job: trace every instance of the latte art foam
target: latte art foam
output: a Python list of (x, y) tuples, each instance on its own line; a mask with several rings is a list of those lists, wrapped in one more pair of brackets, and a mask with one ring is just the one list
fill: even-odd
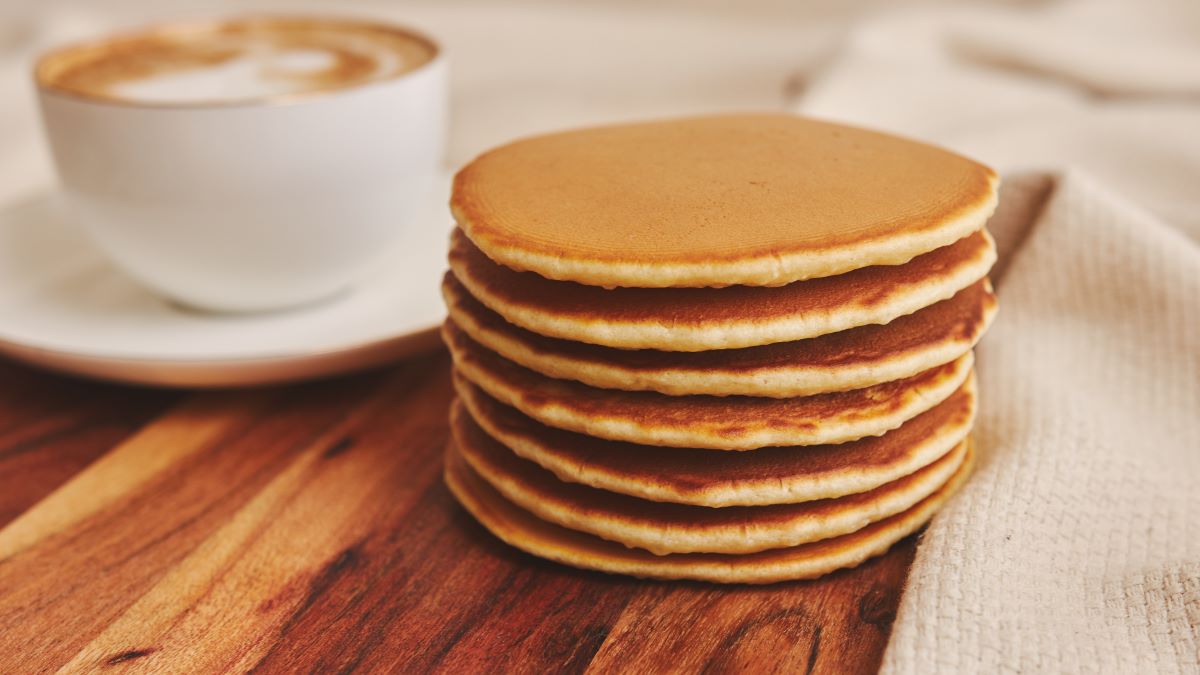
[(215, 23), (171, 26), (52, 53), (39, 64), (37, 74), (43, 85), (75, 94), (111, 100), (157, 104), (232, 103), (291, 96), (350, 87), (395, 77), (419, 67), (433, 59), (437, 49), (423, 38), (395, 28), (358, 22), (261, 18)]

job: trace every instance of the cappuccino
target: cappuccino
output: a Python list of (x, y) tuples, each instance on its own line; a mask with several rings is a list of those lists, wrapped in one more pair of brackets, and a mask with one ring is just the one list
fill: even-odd
[(281, 17), (242, 17), (217, 21), (173, 23), (52, 51), (34, 66), (40, 106), (61, 186), (61, 200), (69, 214), (120, 269), (175, 302), (217, 311), (248, 312), (293, 307), (333, 296), (363, 277), (417, 226), (436, 176), (440, 175), (446, 129), (447, 63), (434, 41), (402, 27), (364, 21)]
[(395, 27), (349, 20), (256, 17), (222, 21), (174, 24), (59, 50), (43, 58), (35, 70), (40, 86), (84, 97), (127, 103), (198, 105), (230, 104), (292, 98), (390, 79), (420, 68), (437, 56), (437, 48), (423, 36)]

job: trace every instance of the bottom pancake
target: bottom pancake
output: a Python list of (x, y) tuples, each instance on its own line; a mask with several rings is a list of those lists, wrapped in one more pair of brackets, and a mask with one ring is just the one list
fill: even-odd
[(953, 477), (937, 491), (909, 509), (850, 534), (790, 548), (776, 549), (750, 554), (691, 553), (657, 556), (649, 552), (630, 548), (544, 521), (514, 505), (476, 474), (457, 453), (447, 452), (445, 467), (445, 482), (461, 504), (486, 528), (503, 541), (528, 553), (575, 567), (648, 578), (687, 579), (724, 583), (748, 583), (759, 584), (818, 577), (838, 569), (857, 566), (871, 557), (882, 554), (896, 542), (923, 526), (967, 478), (974, 461), (974, 451), (968, 448), (967, 457)]
[(583, 485), (563, 482), (537, 464), (519, 457), (484, 432), (457, 406), (452, 417), (452, 439), (449, 454), (457, 453), (482, 478), (513, 504), (547, 521), (661, 555), (676, 553), (752, 553), (765, 550), (791, 547), (850, 533), (914, 506), (944, 485), (963, 463), (967, 450), (965, 441), (928, 466), (867, 492), (837, 498), (787, 504), (719, 508), (648, 501)]

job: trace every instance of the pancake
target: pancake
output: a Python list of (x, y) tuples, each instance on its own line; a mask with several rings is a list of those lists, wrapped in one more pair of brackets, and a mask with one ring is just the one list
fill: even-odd
[(697, 351), (741, 348), (804, 339), (870, 324), (884, 324), (948, 298), (985, 277), (996, 258), (993, 240), (981, 230), (945, 247), (926, 253), (903, 265), (867, 267), (833, 277), (801, 281), (775, 288), (733, 286), (726, 288), (602, 288), (546, 279), (531, 272), (518, 272), (493, 262), (456, 228), (451, 239), (450, 264), (453, 274), (474, 297), (513, 324), (544, 336), (625, 349), (654, 349), (666, 351)]
[(870, 491), (840, 498), (792, 504), (714, 508), (649, 501), (558, 480), (551, 472), (518, 457), (474, 425), (454, 425), (450, 452), (458, 452), (476, 473), (513, 504), (549, 522), (660, 555), (699, 552), (728, 553), (752, 553), (775, 548), (786, 548), (846, 534), (908, 509), (940, 488), (960, 466), (967, 450), (965, 442), (931, 464), (910, 475)]
[(548, 278), (609, 287), (715, 287), (733, 285), (777, 286), (804, 279), (835, 275), (869, 265), (897, 265), (979, 230), (996, 206), (997, 176), (991, 169), (945, 150), (881, 133), (782, 114), (741, 114), (652, 122), (569, 131), (521, 140), (484, 153), (455, 176), (451, 208), (460, 226), (492, 258), (515, 269), (532, 271)]
[(605, 440), (541, 425), (468, 383), (459, 389), (460, 398), (452, 407), (452, 424), (479, 428), (523, 458), (536, 463), (562, 480), (649, 500), (712, 507), (770, 505), (834, 498), (869, 491), (914, 472), (939, 459), (967, 437), (975, 416), (976, 396), (973, 376), (948, 399), (888, 433), (838, 445), (763, 448), (749, 452), (721, 452), (687, 448), (654, 447)]
[(967, 478), (974, 461), (973, 452), (969, 447), (967, 458), (952, 478), (940, 489), (908, 510), (867, 526), (850, 534), (790, 548), (776, 549), (750, 554), (691, 553), (659, 556), (544, 521), (508, 501), (478, 475), (456, 453), (447, 452), (445, 466), (445, 481), (455, 497), (485, 528), (510, 545), (540, 557), (580, 568), (652, 578), (697, 580), (726, 583), (763, 583), (814, 578), (841, 568), (854, 567), (871, 557), (882, 554), (893, 544), (923, 526)]
[(549, 377), (571, 379), (596, 387), (637, 391), (655, 391), (670, 395), (702, 394), (791, 397), (854, 389), (904, 378), (953, 360), (970, 351), (991, 323), (998, 307), (988, 279), (980, 280), (948, 299), (884, 325), (864, 326), (815, 338), (740, 349), (699, 352), (667, 352), (656, 350), (623, 350), (541, 336), (509, 323), (473, 298), (451, 273), (443, 280), (443, 295), (453, 322), (478, 343), (519, 364)]
[(601, 438), (649, 445), (737, 450), (748, 450), (768, 446), (838, 443), (884, 433), (946, 399), (968, 378), (972, 363), (972, 354), (909, 378), (856, 390), (787, 399), (756, 397), (668, 396), (652, 392), (630, 392), (595, 388), (572, 381), (549, 378), (507, 360), (477, 344), (448, 320), (443, 326), (443, 336), (452, 355), (459, 389), (469, 380), (495, 398), (548, 425)]

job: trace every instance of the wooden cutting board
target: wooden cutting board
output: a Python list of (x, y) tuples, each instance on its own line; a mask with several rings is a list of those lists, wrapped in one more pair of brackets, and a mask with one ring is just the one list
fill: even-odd
[(763, 587), (647, 582), (570, 569), (527, 556), (500, 544), (455, 504), (440, 479), (450, 389), (447, 357), (438, 353), (384, 371), (300, 386), (197, 394), (126, 388), (71, 380), (0, 362), (0, 596), (0, 672), (403, 672), (756, 671), (865, 673), (877, 670), (915, 545), (911, 537), (880, 558), (820, 580)]

